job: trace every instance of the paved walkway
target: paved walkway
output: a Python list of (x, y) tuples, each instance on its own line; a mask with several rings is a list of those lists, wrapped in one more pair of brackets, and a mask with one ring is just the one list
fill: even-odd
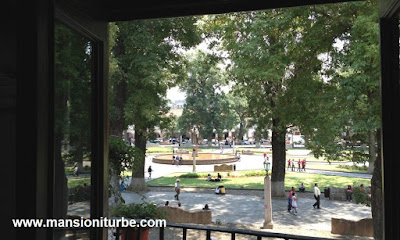
[[(313, 209), (312, 204), (316, 201), (311, 198), (309, 193), (298, 193), (298, 214), (295, 216), (287, 211), (287, 198), (272, 198), (273, 220), (275, 225), (289, 229), (295, 229), (306, 232), (309, 231), (323, 231), (327, 233), (331, 232), (331, 218), (359, 219), (367, 217), (371, 217), (371, 209), (368, 207), (345, 201), (334, 201), (321, 199), (321, 209)], [(180, 201), (184, 210), (201, 210), (207, 203), (212, 211), (212, 222), (219, 220), (224, 224), (244, 224), (262, 226), (264, 219), (264, 201), (261, 190), (258, 194), (252, 194), (252, 191), (241, 191), (249, 194), (231, 194), (227, 188), (227, 195), (218, 195), (214, 194), (211, 188), (208, 193), (200, 192), (192, 192), (186, 191), (182, 191), (180, 195)], [(141, 195), (131, 192), (123, 192), (122, 194), (126, 203), (141, 202), (143, 195), (147, 197), (147, 201), (154, 202), (159, 205), (164, 205), (165, 201), (170, 201), (170, 206), (178, 206), (178, 201), (174, 199), (174, 192), (172, 191), (151, 191)]]
[[(184, 165), (178, 166), (174, 165), (153, 163), (152, 159), (155, 155), (151, 155), (146, 157), (145, 168), (145, 172), (146, 181), (148, 181), (147, 176), (148, 178), (147, 168), (151, 165), (153, 170), (152, 175), (153, 179), (161, 177), (169, 174), (182, 172), (183, 173), (192, 172), (194, 166), (190, 165)], [(237, 171), (246, 170), (263, 169), (263, 161), (264, 163), (263, 155), (241, 155), (241, 160), (235, 163)], [(349, 172), (343, 172), (320, 170), (306, 169), (307, 173), (323, 174), (326, 175), (337, 176), (354, 177), (370, 179), (372, 178), (372, 174), (368, 174)], [(196, 172), (214, 172), (214, 166), (212, 165), (196, 165)], [(223, 151), (228, 154), (231, 149), (227, 149)], [(298, 150), (304, 152), (305, 155), (307, 151)], [(129, 185), (129, 179), (128, 182)]]

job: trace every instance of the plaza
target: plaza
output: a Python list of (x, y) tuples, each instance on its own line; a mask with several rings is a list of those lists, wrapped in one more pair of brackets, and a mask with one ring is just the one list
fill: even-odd
[[(182, 187), (179, 201), (174, 200), (174, 192), (173, 187), (163, 186), (159, 187), (149, 187), (149, 192), (137, 193), (126, 191), (122, 192), (122, 195), (127, 204), (132, 203), (140, 203), (145, 195), (147, 202), (153, 202), (160, 206), (164, 205), (166, 201), (169, 201), (169, 206), (177, 206), (180, 201), (183, 210), (194, 211), (201, 210), (207, 203), (212, 212), (212, 222), (214, 225), (218, 222), (220, 226), (238, 226), (255, 230), (261, 230), (264, 219), (264, 207), (263, 190), (259, 189), (227, 189), (227, 194), (223, 195), (216, 195), (213, 188), (187, 187)], [(341, 218), (349, 220), (356, 220), (371, 217), (371, 208), (352, 202), (330, 200), (321, 195), (321, 209), (313, 209), (312, 204), (316, 201), (313, 197), (312, 189), (307, 189), (305, 193), (297, 192), (298, 196), (298, 214), (294, 215), (287, 211), (287, 198), (272, 198), (272, 206), (274, 229), (264, 231), (292, 234), (317, 236), (338, 239), (373, 239), (368, 237), (346, 236), (331, 234), (331, 218)], [(152, 173), (152, 179), (157, 178), (174, 173), (184, 173), (191, 172), (193, 166), (187, 165), (182, 166), (159, 164), (152, 162), (153, 154), (146, 158), (146, 170), (150, 165), (155, 170)], [(235, 163), (237, 170), (246, 170), (261, 169), (264, 160), (261, 154), (253, 155), (242, 155), (241, 160)], [(371, 178), (371, 175), (363, 173), (352, 173), (315, 170), (307, 170), (308, 173), (322, 174), (352, 177)], [(213, 172), (213, 165), (200, 165), (196, 167), (198, 172)], [(302, 157), (309, 156), (308, 150), (298, 150), (296, 157)], [(151, 180), (147, 179), (147, 174), (145, 174), (147, 183), (151, 186)], [(150, 235), (154, 234), (154, 239), (157, 239), (156, 229)]]

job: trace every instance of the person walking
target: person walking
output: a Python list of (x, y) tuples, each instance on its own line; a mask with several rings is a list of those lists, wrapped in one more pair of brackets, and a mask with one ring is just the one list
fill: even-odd
[(293, 158), (291, 162), (292, 164), (292, 171), (295, 171), (295, 165), (294, 160)]
[(288, 165), (287, 170), (289, 170), (291, 166), (291, 159), (288, 160)]
[(305, 171), (306, 159), (304, 158), (302, 161), (302, 168), (305, 173)]
[(298, 163), (298, 172), (302, 171), (301, 170), (301, 161), (299, 158)]
[(267, 154), (265, 151), (263, 155), (264, 156), (264, 160), (266, 160)]
[(152, 170), (151, 166), (149, 166), (148, 171), (149, 176), (148, 179), (151, 179)]
[(313, 205), (314, 208), (317, 207), (317, 209), (320, 209), (320, 198), (321, 192), (319, 188), (318, 189), (318, 185), (319, 184), (315, 183), (314, 192), (314, 197), (316, 200), (316, 201)]
[(175, 183), (175, 190), (176, 194), (174, 196), (175, 199), (178, 200), (179, 200), (180, 188), (180, 181), (178, 178)]

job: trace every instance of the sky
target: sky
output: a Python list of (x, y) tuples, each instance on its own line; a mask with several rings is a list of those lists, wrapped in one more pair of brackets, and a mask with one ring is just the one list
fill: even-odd
[(173, 87), (167, 91), (167, 99), (168, 99), (172, 102), (174, 102), (178, 100), (183, 100), (187, 97), (186, 96), (185, 92), (180, 91), (179, 88), (180, 87)]

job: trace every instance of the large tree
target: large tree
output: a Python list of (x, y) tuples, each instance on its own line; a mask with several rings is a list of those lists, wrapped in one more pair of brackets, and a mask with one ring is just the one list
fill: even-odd
[[(341, 11), (341, 18), (346, 17), (341, 24), (346, 27), (336, 38), (339, 47), (332, 47), (329, 52), (326, 67), (322, 73), (324, 77), (315, 79), (313, 83), (303, 87), (297, 86), (296, 91), (302, 92), (302, 101), (312, 102), (313, 107), (296, 113), (298, 117), (307, 114), (309, 118), (301, 117), (297, 118), (297, 124), (302, 127), (302, 132), (308, 136), (307, 146), (311, 149), (316, 156), (322, 156), (329, 160), (351, 160), (355, 162), (362, 162), (369, 161), (368, 173), (373, 173), (372, 186), (372, 212), (374, 224), (374, 233), (375, 239), (382, 239), (382, 223), (383, 217), (382, 204), (382, 195), (381, 156), (378, 148), (379, 144), (380, 108), (379, 81), (379, 37), (377, 7), (376, 0), (349, 4), (350, 8)], [(337, 15), (333, 15), (333, 19), (338, 19)], [(367, 152), (363, 146), (368, 146)]]
[[(332, 51), (334, 41), (343, 35), (351, 26), (350, 20), (357, 12), (358, 6), (355, 2), (343, 5), (338, 4), (323, 6), (316, 6), (230, 14), (216, 17), (208, 17), (207, 22), (214, 26), (215, 35), (222, 41), (223, 48), (228, 51), (229, 57), (232, 61), (231, 73), (236, 82), (241, 88), (248, 101), (251, 118), (259, 133), (267, 128), (272, 128), (272, 145), (273, 157), (272, 180), (272, 195), (277, 196), (284, 196), (285, 160), (285, 137), (287, 128), (307, 122), (311, 113), (322, 110), (313, 105), (313, 101), (308, 101), (307, 97), (319, 94), (322, 80), (320, 72), (324, 65), (319, 55)], [(329, 95), (321, 97), (329, 98)]]
[[(202, 137), (208, 139), (208, 144), (211, 145), (212, 139), (214, 133), (222, 133), (223, 130), (227, 128), (232, 128), (235, 123), (230, 110), (229, 103), (226, 98), (222, 88), (224, 82), (222, 70), (217, 65), (219, 62), (219, 58), (214, 55), (199, 51), (190, 57), (190, 58), (187, 70), (188, 78), (181, 85), (181, 89), (186, 92), (186, 103), (179, 122), (181, 130), (193, 131), (195, 127), (196, 129)], [(196, 143), (193, 139), (192, 137), (192, 142)]]
[(166, 96), (167, 89), (175, 85), (183, 76), (182, 68), (183, 64), (179, 48), (187, 48), (199, 43), (200, 39), (195, 23), (196, 17), (183, 18), (142, 20), (130, 22), (120, 22), (116, 23), (115, 39), (115, 43), (111, 51), (113, 65), (110, 72), (111, 84), (111, 100), (112, 104), (111, 115), (111, 134), (118, 137), (122, 137), (122, 133), (126, 128), (128, 124), (133, 124), (135, 128), (135, 145), (143, 152), (143, 158), (134, 162), (143, 165), (137, 170), (133, 170), (130, 188), (134, 190), (141, 190), (146, 189), (144, 178), (144, 159), (148, 134), (167, 117), (168, 110)]
[(287, 80), (286, 75), (290, 61), (287, 49), (288, 40), (291, 36), (290, 30), (287, 26), (291, 19), (283, 17), (284, 10), (273, 10), (271, 11), (265, 11), (241, 13), (236, 13), (210, 19), (210, 22), (216, 24), (218, 30), (217, 35), (221, 39), (224, 49), (229, 52), (229, 56), (233, 63), (230, 69), (232, 78), (240, 88), (247, 100), (250, 114), (259, 131), (262, 129), (272, 128), (273, 165), (272, 172), (272, 196), (284, 196), (285, 158), (285, 143), (286, 127), (287, 123), (283, 122), (277, 111), (280, 99), (284, 96), (286, 89), (285, 85)]

